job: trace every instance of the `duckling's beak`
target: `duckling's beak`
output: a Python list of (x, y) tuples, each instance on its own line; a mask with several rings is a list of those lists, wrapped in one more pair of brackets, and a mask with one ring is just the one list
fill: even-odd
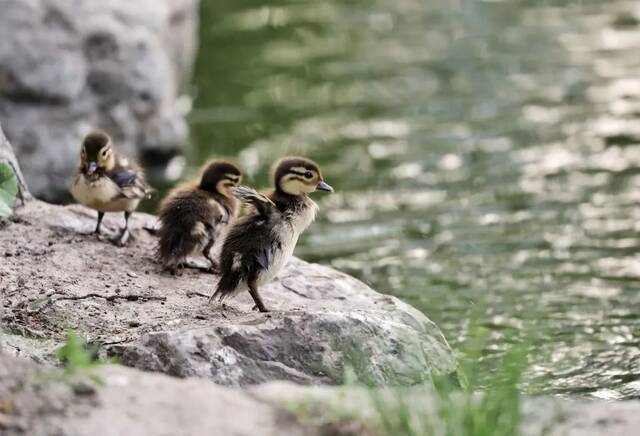
[(86, 165), (86, 173), (87, 175), (91, 175), (96, 171), (97, 167), (97, 166), (96, 162), (88, 162)]
[(317, 192), (318, 191), (335, 192), (334, 188), (324, 181), (320, 181), (316, 187)]

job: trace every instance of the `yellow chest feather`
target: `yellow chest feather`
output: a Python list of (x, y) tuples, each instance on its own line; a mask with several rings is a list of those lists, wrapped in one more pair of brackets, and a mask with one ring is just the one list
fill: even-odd
[(105, 212), (134, 211), (141, 199), (131, 199), (122, 197), (119, 187), (113, 181), (107, 177), (101, 177), (96, 180), (89, 180), (80, 173), (75, 179), (71, 187), (71, 192), (74, 198), (81, 204), (94, 209)]

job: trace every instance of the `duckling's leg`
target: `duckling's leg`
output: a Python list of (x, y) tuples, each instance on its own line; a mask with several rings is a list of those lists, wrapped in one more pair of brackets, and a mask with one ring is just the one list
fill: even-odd
[(94, 232), (96, 235), (100, 235), (101, 231), (101, 224), (105, 213), (100, 211), (98, 211), (98, 216), (96, 228), (95, 228)]
[(207, 241), (202, 250), (202, 255), (209, 261), (209, 265), (205, 266), (201, 264), (187, 261), (186, 258), (183, 262), (185, 267), (202, 271), (214, 274), (220, 274), (219, 264), (214, 258), (211, 254), (211, 250), (216, 240), (217, 235), (212, 225), (205, 224), (207, 231)]
[(124, 246), (128, 242), (130, 235), (130, 233), (128, 229), (128, 222), (131, 215), (131, 212), (126, 211), (124, 212), (125, 218), (125, 225), (121, 232), (119, 236), (112, 240), (113, 243), (119, 246)]
[(208, 234), (208, 241), (203, 249), (202, 253), (205, 258), (210, 262), (209, 272), (215, 274), (219, 274), (220, 270), (218, 262), (215, 260), (211, 254), (211, 249), (212, 249), (216, 239), (215, 231), (211, 225), (207, 226)]
[(254, 279), (249, 281), (248, 285), (250, 293), (255, 303), (253, 310), (256, 308), (261, 312), (270, 312), (264, 305), (258, 292), (256, 280)]
[(213, 257), (210, 252), (210, 251), (214, 244), (213, 240), (210, 240), (210, 241), (207, 245), (203, 250), (203, 256), (207, 259), (208, 259), (210, 263), (210, 268), (209, 266), (208, 271), (214, 274), (219, 274), (220, 272), (219, 264)]

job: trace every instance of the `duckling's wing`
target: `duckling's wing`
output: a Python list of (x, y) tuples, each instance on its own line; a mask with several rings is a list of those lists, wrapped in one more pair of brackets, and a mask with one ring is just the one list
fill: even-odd
[(259, 193), (253, 189), (245, 186), (240, 186), (232, 189), (233, 194), (244, 203), (253, 206), (258, 214), (266, 217), (279, 212), (274, 202), (266, 196)]
[(122, 167), (117, 167), (106, 175), (119, 187), (121, 196), (128, 198), (143, 198), (150, 192), (150, 188), (140, 173), (132, 168)]
[(267, 270), (272, 263), (274, 256), (274, 247), (270, 246), (271, 247), (264, 247), (258, 250), (255, 254), (255, 259), (258, 264), (262, 269)]

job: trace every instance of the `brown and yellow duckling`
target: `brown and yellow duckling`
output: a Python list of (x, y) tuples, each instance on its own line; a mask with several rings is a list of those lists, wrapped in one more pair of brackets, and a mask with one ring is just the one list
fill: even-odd
[(124, 212), (125, 224), (119, 235), (111, 241), (119, 245), (125, 245), (130, 236), (128, 225), (129, 217), (142, 200), (152, 191), (146, 181), (142, 169), (132, 160), (115, 152), (111, 137), (103, 131), (97, 130), (88, 134), (84, 139), (81, 150), (80, 166), (70, 190), (73, 196), (80, 204), (98, 211), (97, 224), (94, 233), (99, 235), (101, 231), (101, 223), (106, 212)]
[(238, 203), (231, 190), (238, 186), (242, 179), (242, 172), (235, 164), (224, 161), (214, 161), (204, 166), (200, 179), (172, 190), (161, 204), (159, 214), (160, 228), (158, 232), (160, 239), (156, 255), (157, 260), (163, 265), (164, 269), (174, 274), (188, 266), (187, 257), (195, 253), (200, 253), (210, 261), (210, 272), (218, 272), (218, 264), (212, 252), (215, 244), (223, 239), (230, 222), (237, 215)]
[(319, 165), (308, 159), (297, 157), (282, 158), (276, 165), (273, 176), (274, 188), (268, 195), (262, 195), (252, 189), (243, 187), (234, 189), (235, 195), (242, 201), (252, 206), (252, 212), (238, 219), (231, 227), (223, 245), (221, 255), (221, 277), (216, 290), (209, 301), (217, 298), (220, 302), (243, 291), (249, 291), (255, 303), (254, 308), (264, 312), (268, 311), (259, 294), (259, 288), (274, 278), (286, 264), (293, 252), (300, 235), (314, 220), (318, 207), (308, 194), (317, 191), (333, 192), (333, 188), (324, 181)]

